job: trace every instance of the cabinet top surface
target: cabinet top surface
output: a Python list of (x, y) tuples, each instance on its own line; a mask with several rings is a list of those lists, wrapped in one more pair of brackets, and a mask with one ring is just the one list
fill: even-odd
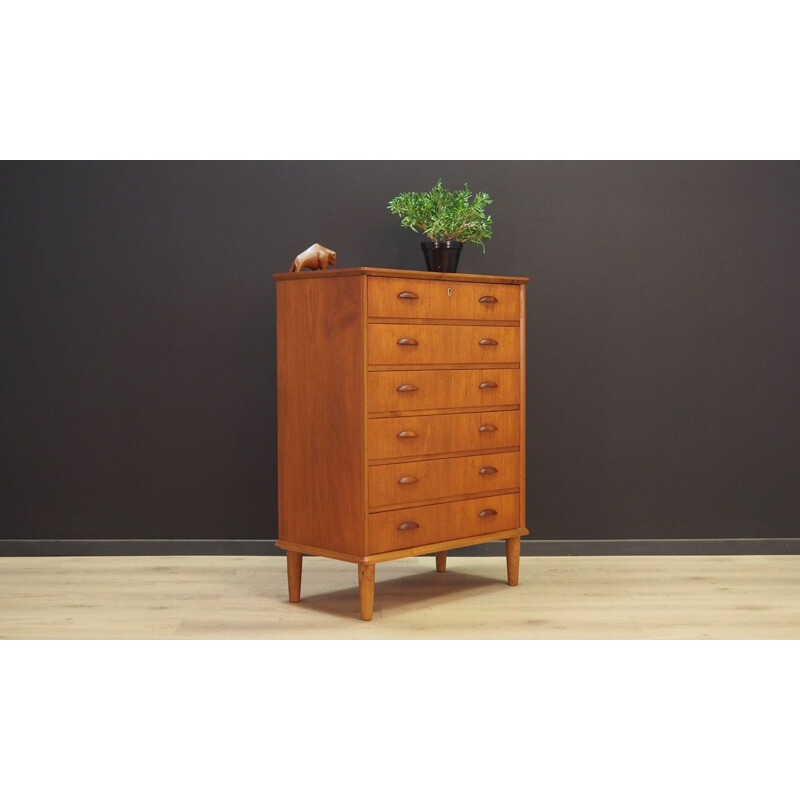
[(272, 276), (276, 281), (287, 280), (330, 278), (363, 275), (413, 279), (420, 279), (445, 281), (511, 284), (523, 284), (528, 282), (529, 278), (501, 276), (493, 276), (464, 273), (442, 273), (402, 269), (370, 267), (356, 267), (350, 268), (332, 269), (309, 271), (276, 273)]

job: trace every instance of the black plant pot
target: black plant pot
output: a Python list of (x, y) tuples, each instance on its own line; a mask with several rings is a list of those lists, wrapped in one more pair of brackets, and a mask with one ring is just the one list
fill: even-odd
[(421, 243), (421, 247), (423, 251), (428, 271), (439, 272), (453, 273), (457, 271), (459, 258), (463, 247), (463, 243), (456, 241), (448, 241), (434, 242), (430, 241)]

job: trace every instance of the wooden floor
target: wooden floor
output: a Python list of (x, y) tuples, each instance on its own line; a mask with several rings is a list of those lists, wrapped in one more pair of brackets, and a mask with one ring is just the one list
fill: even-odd
[(0, 639), (800, 639), (800, 556), (522, 557), (519, 587), (506, 585), (505, 558), (465, 557), (448, 559), (447, 573), (436, 573), (432, 556), (377, 564), (374, 620), (360, 621), (356, 565), (319, 558), (305, 557), (301, 603), (289, 604), (283, 557), (125, 557), (0, 558)]

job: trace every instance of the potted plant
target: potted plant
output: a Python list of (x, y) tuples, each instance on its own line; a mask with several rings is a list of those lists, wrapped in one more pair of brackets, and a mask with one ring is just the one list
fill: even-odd
[(429, 192), (405, 192), (390, 201), (387, 209), (401, 217), (401, 226), (422, 233), (431, 241), (421, 243), (428, 271), (455, 272), (464, 241), (474, 243), (485, 252), (484, 240), (492, 237), (492, 217), (486, 215), (484, 208), (493, 201), (486, 192), (477, 192), (471, 202), (472, 195), (466, 183), (463, 190), (452, 192), (445, 189), (440, 178), (438, 182)]

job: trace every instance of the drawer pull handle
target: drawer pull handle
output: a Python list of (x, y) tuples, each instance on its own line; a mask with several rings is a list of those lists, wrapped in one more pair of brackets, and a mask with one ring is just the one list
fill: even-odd
[(397, 344), (401, 346), (418, 346), (418, 341), (412, 338), (404, 338), (406, 337), (398, 339)]
[(496, 474), (499, 470), (493, 466), (486, 466), (479, 469), (479, 474), (482, 475)]
[(498, 301), (496, 297), (492, 296), (482, 296), (479, 300), (480, 303), (497, 303)]
[(397, 387), (396, 391), (401, 392), (411, 392), (418, 391), (420, 388), (412, 384), (403, 384)]
[(402, 430), (397, 434), (397, 438), (414, 438), (418, 437), (418, 433), (408, 430)]
[(498, 388), (498, 383), (491, 381), (483, 381), (479, 386), (480, 389), (491, 389)]
[(418, 522), (411, 521), (407, 521), (401, 523), (397, 528), (398, 531), (402, 531), (411, 530), (419, 528)]
[(418, 295), (412, 291), (403, 291), (396, 296), (400, 299), (404, 299), (415, 300), (419, 299)]
[(416, 483), (419, 479), (415, 477), (411, 476), (403, 476), (396, 482), (401, 485), (406, 485)]
[(486, 424), (479, 427), (479, 432), (492, 432), (497, 431), (497, 427), (491, 424)]
[(479, 341), (479, 346), (497, 346), (498, 342), (491, 338), (484, 338)]
[(497, 511), (493, 509), (489, 508), (483, 510), (478, 513), (478, 516), (482, 518), (497, 515)]

